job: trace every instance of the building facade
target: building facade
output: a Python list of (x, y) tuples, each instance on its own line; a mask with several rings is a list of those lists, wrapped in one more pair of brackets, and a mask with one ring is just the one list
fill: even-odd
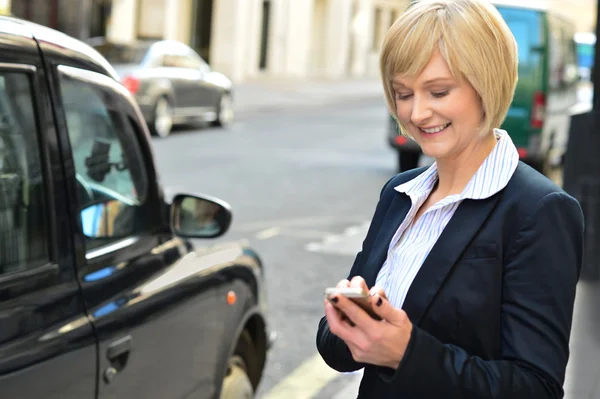
[[(411, 0), (11, 0), (1, 0), (0, 6), (7, 7), (17, 16), (46, 25), (83, 39), (95, 36), (106, 36), (113, 41), (128, 42), (138, 39), (175, 39), (189, 44), (216, 69), (226, 74), (237, 82), (262, 76), (288, 78), (310, 78), (378, 77), (378, 56), (384, 35), (394, 21), (408, 6)], [(576, 22), (578, 31), (594, 32), (596, 0), (548, 0), (552, 8)]]

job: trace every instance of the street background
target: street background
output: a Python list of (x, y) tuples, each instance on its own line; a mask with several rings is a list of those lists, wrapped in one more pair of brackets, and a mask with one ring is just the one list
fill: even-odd
[[(228, 130), (192, 127), (180, 129), (168, 138), (154, 141), (159, 169), (165, 180), (193, 192), (207, 192), (230, 202), (234, 211), (232, 229), (222, 240), (247, 239), (260, 253), (265, 263), (268, 291), (270, 325), (279, 335), (270, 355), (258, 395), (263, 398), (351, 398), (357, 391), (360, 373), (338, 374), (323, 364), (316, 352), (315, 336), (318, 320), (323, 316), (323, 290), (346, 276), (364, 237), (382, 186), (396, 171), (396, 155), (387, 145), (385, 134), (387, 115), (379, 81), (372, 79), (329, 81), (321, 79), (312, 81), (255, 81), (237, 86), (236, 95), (237, 120)], [(579, 284), (571, 344), (572, 352), (565, 389), (567, 399), (600, 399), (600, 288), (597, 283), (583, 281)], [(588, 86), (583, 86), (580, 96), (581, 102), (590, 101)]]
[[(268, 290), (269, 324), (279, 335), (269, 355), (258, 398), (355, 398), (361, 373), (339, 374), (323, 364), (315, 349), (316, 326), (323, 313), (323, 289), (345, 278), (364, 237), (382, 186), (397, 170), (397, 154), (387, 146), (386, 134), (388, 115), (382, 96), (377, 62), (382, 40), (392, 23), (409, 4), (407, 0), (0, 0), (0, 13), (10, 13), (85, 40), (99, 35), (123, 44), (142, 39), (169, 39), (183, 41), (199, 53), (212, 67), (234, 80), (235, 123), (227, 129), (192, 126), (177, 129), (169, 138), (153, 140), (160, 176), (172, 191), (207, 193), (231, 203), (234, 220), (230, 232), (216, 240), (198, 241), (201, 246), (232, 240), (248, 240), (264, 261)], [(567, 369), (566, 399), (600, 399), (600, 288), (598, 282), (579, 282), (571, 342), (572, 356)], [(573, 20), (577, 32), (594, 32), (597, 0), (548, 0), (552, 9)], [(583, 84), (580, 91), (581, 110), (590, 108), (592, 86)], [(553, 177), (560, 184), (563, 176), (558, 170)]]

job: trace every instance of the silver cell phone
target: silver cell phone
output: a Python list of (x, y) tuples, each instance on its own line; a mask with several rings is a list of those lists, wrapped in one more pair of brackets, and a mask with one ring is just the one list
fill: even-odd
[(354, 287), (346, 287), (340, 288), (334, 287), (330, 287), (325, 290), (325, 295), (328, 299), (334, 295), (341, 295), (347, 297), (364, 310), (373, 318), (377, 320), (382, 320), (373, 310), (368, 298), (369, 298), (369, 293), (364, 290), (360, 288)]

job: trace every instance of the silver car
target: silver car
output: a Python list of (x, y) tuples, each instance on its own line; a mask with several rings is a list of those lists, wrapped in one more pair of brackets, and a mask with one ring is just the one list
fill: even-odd
[(181, 42), (169, 40), (123, 44), (111, 43), (98, 38), (90, 40), (90, 44), (110, 62), (117, 72), (123, 85), (134, 95), (153, 135), (164, 137), (169, 135), (174, 125), (179, 124), (199, 122), (209, 122), (216, 126), (226, 126), (232, 122), (234, 114), (233, 109), (232, 82), (224, 75), (213, 70), (192, 48)]

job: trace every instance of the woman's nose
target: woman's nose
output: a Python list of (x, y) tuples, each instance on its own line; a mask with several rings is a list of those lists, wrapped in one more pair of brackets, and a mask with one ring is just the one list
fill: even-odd
[(425, 99), (419, 98), (415, 95), (412, 106), (411, 118), (411, 122), (416, 125), (419, 125), (430, 119), (433, 113), (428, 103)]

